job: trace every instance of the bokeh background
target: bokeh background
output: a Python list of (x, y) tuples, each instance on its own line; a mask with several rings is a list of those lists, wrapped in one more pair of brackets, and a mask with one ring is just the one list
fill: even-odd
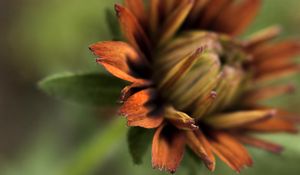
[[(109, 174), (137, 175), (141, 174), (148, 175), (161, 174), (151, 168), (149, 152), (145, 158), (143, 165), (137, 166), (132, 163), (126, 143), (126, 129), (124, 120), (110, 120), (102, 115), (109, 113), (98, 108), (79, 105), (54, 99), (41, 92), (37, 86), (37, 82), (48, 75), (60, 72), (100, 71), (88, 49), (88, 45), (97, 41), (112, 39), (106, 23), (105, 11), (112, 8), (116, 0), (0, 0), (0, 175), (7, 175), (100, 175)], [(286, 151), (281, 155), (274, 155), (250, 148), (256, 163), (252, 169), (245, 170), (242, 174), (249, 175), (260, 175), (267, 174), (280, 175), (284, 174), (295, 175), (300, 174), (300, 136), (296, 135), (290, 136), (282, 134), (273, 136), (263, 135), (268, 139), (286, 146)], [(283, 37), (300, 38), (300, 0), (265, 0), (262, 10), (257, 19), (247, 33), (275, 24), (279, 24), (284, 27)], [(283, 81), (295, 83), (299, 92), (281, 97), (265, 102), (280, 106), (300, 114), (300, 75), (283, 80)], [(178, 174), (209, 174), (200, 163), (189, 160), (184, 160), (184, 164), (179, 170)], [(235, 174), (219, 162), (216, 175)]]

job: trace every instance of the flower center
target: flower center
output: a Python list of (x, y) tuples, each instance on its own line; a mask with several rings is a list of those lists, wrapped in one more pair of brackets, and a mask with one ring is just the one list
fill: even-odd
[(248, 56), (243, 50), (240, 44), (223, 35), (218, 35), (214, 33), (202, 32), (196, 32), (192, 31), (183, 34), (172, 41), (162, 48), (156, 56), (154, 63), (154, 79), (161, 95), (168, 103), (177, 109), (185, 112), (194, 118), (198, 119), (210, 114), (224, 110), (228, 108), (234, 104), (247, 85), (248, 79), (243, 66), (247, 60)]

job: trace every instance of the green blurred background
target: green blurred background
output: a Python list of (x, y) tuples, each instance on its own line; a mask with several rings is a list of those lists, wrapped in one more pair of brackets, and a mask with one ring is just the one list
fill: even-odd
[[(0, 0), (0, 7), (0, 136), (0, 175), (90, 175), (114, 174), (137, 175), (142, 174), (146, 175), (160, 174), (156, 171), (152, 170), (149, 153), (145, 158), (144, 164), (140, 166), (133, 165), (126, 144), (126, 133), (125, 120), (108, 120), (103, 115), (108, 113), (98, 108), (82, 106), (53, 99), (38, 90), (37, 82), (48, 75), (59, 72), (65, 72), (100, 71), (100, 67), (95, 64), (94, 58), (87, 49), (88, 45), (97, 41), (111, 39), (111, 35), (107, 27), (105, 19), (105, 9), (111, 9), (116, 0), (16, 0)], [(295, 175), (300, 174), (300, 136), (290, 136), (282, 134), (273, 136), (265, 135), (268, 139), (286, 146), (286, 151), (281, 155), (274, 155), (250, 148), (256, 163), (252, 169), (245, 170), (242, 174), (249, 175), (272, 174), (279, 175), (284, 174)], [(248, 32), (249, 33), (270, 25), (279, 24), (284, 28), (283, 37), (300, 38), (300, 0), (265, 0), (263, 8), (257, 19)], [(282, 81), (296, 83), (299, 92), (295, 94), (273, 99), (267, 102), (280, 106), (300, 114), (300, 75)], [(177, 174), (209, 174), (201, 164), (187, 158)], [(215, 175), (234, 174), (220, 162)]]

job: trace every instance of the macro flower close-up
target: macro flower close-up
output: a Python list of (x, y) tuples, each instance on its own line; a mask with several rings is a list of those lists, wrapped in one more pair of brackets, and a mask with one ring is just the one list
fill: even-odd
[(236, 174), (247, 175), (300, 175), (300, 169), (300, 25), (300, 0), (98, 0), (3, 0), (0, 4), (0, 65), (0, 161), (0, 175), (171, 175), (232, 175)]
[(97, 62), (113, 75), (131, 83), (122, 90), (121, 97), (122, 106), (118, 112), (127, 119), (128, 127), (156, 128), (152, 143), (152, 166), (157, 169), (175, 173), (185, 153), (186, 147), (192, 150), (194, 154), (198, 156), (209, 170), (214, 171), (216, 164), (216, 156), (236, 172), (240, 172), (243, 168), (253, 166), (253, 160), (244, 145), (254, 146), (276, 154), (284, 150), (281, 146), (249, 135), (253, 133), (267, 132), (274, 133), (283, 132), (296, 133), (295, 116), (275, 107), (259, 105), (259, 101), (279, 95), (292, 92), (294, 86), (287, 84), (274, 86), (266, 85), (265, 82), (299, 72), (300, 68), (292, 59), (300, 53), (300, 42), (295, 40), (272, 41), (280, 34), (280, 27), (274, 26), (260, 31), (243, 40), (238, 38), (253, 20), (260, 9), (261, 0), (243, 0), (239, 2), (230, 0), (152, 0), (147, 3), (140, 0), (126, 0), (124, 5), (115, 4), (115, 9), (125, 41), (106, 41), (97, 43), (90, 46), (90, 50), (98, 57)]

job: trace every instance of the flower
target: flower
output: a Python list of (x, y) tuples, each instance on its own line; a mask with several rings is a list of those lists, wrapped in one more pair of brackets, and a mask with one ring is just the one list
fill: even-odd
[(250, 145), (276, 153), (281, 152), (283, 148), (279, 145), (253, 137), (249, 133), (257, 132), (261, 133), (268, 132), (274, 133), (281, 132), (297, 133), (294, 115), (279, 109), (259, 105), (259, 101), (294, 91), (293, 85), (269, 85), (265, 82), (298, 72), (300, 67), (293, 62), (292, 58), (300, 53), (300, 43), (294, 40), (278, 41), (273, 41), (280, 33), (280, 28), (276, 26), (268, 28), (251, 36), (245, 40), (240, 40), (237, 36), (244, 32), (256, 15), (261, 5), (261, 0), (244, 0), (240, 1), (222, 0), (150, 0), (148, 4), (141, 0), (125, 0), (125, 6), (116, 4), (115, 8), (123, 34), (127, 42), (119, 41), (107, 41), (94, 44), (89, 48), (98, 57), (97, 62), (113, 75), (132, 84), (123, 89), (121, 98), (123, 103), (119, 113), (127, 118), (128, 126), (150, 129), (156, 128), (152, 143), (152, 164), (154, 168), (174, 173), (182, 160), (186, 147), (190, 148), (204, 163), (209, 170), (213, 171), (215, 167), (215, 155), (235, 171), (239, 172), (245, 167), (251, 166), (253, 161), (243, 144)]

